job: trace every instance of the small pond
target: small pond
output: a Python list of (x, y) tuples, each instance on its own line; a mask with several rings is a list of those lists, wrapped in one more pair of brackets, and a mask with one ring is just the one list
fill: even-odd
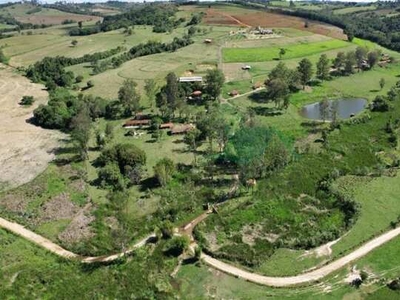
[[(345, 119), (349, 118), (362, 111), (366, 107), (367, 101), (361, 98), (351, 99), (328, 100), (307, 105), (303, 107), (300, 111), (300, 115), (306, 118), (316, 120), (321, 120), (323, 119), (328, 120), (332, 120), (333, 113), (336, 111), (336, 115), (338, 119)], [(325, 115), (325, 118), (322, 117)]]

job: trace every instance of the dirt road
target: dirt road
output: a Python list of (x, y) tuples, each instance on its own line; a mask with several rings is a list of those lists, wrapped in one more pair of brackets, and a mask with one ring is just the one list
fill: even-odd
[[(373, 250), (396, 237), (400, 235), (400, 227), (383, 234), (365, 244), (351, 253), (318, 269), (302, 274), (296, 276), (286, 277), (270, 277), (248, 272), (213, 258), (203, 253), (202, 258), (205, 263), (219, 270), (251, 282), (268, 286), (282, 287), (307, 283), (313, 282), (322, 278), (356, 260), (364, 256)], [(69, 259), (78, 259), (84, 263), (107, 262), (111, 262), (132, 252), (136, 249), (145, 245), (150, 239), (155, 238), (155, 234), (151, 234), (134, 245), (126, 251), (108, 256), (90, 257), (83, 257), (64, 249), (58, 245), (43, 237), (31, 231), (16, 223), (0, 218), (0, 227), (18, 235), (38, 245), (59, 256)], [(208, 213), (204, 213), (186, 226), (182, 227), (183, 231), (191, 231), (193, 225), (204, 219)]]
[(295, 276), (287, 277), (270, 277), (248, 272), (225, 263), (211, 257), (205, 254), (202, 254), (203, 261), (209, 265), (219, 270), (254, 283), (265, 285), (267, 286), (282, 287), (307, 283), (313, 282), (323, 278), (324, 277), (354, 261), (364, 256), (373, 250), (396, 237), (400, 235), (400, 227), (399, 227), (381, 235), (378, 237), (365, 244), (351, 253), (316, 270)]
[[(30, 81), (22, 76), (17, 74), (10, 68), (0, 64), (0, 142), (0, 190), (17, 186), (30, 181), (40, 173), (44, 171), (47, 166), (48, 162), (54, 158), (53, 150), (59, 145), (59, 140), (66, 137), (58, 131), (46, 130), (28, 123), (27, 120), (32, 117), (32, 112), (39, 104), (46, 103), (48, 99), (48, 95), (43, 85), (31, 83)], [(18, 104), (23, 96), (35, 96), (36, 102), (31, 107), (22, 107)]]
[(110, 262), (129, 254), (137, 248), (144, 246), (151, 238), (155, 238), (155, 234), (151, 234), (140, 241), (127, 250), (123, 252), (106, 256), (90, 257), (84, 257), (67, 250), (63, 248), (49, 240), (27, 229), (23, 226), (19, 224), (0, 218), (0, 227), (5, 229), (30, 241), (43, 248), (61, 257), (68, 259), (72, 259), (81, 260), (81, 262), (85, 263), (106, 262)]

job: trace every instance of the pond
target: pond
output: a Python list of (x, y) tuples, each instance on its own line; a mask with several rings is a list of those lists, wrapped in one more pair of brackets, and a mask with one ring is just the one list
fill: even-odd
[(345, 119), (349, 118), (362, 111), (365, 107), (367, 103), (366, 99), (358, 98), (351, 99), (327, 100), (307, 105), (303, 107), (300, 111), (300, 115), (306, 118), (316, 120), (332, 120), (335, 113), (338, 119)]

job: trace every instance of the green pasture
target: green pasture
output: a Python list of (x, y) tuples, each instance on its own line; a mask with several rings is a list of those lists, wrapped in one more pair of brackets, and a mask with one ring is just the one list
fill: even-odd
[(377, 6), (373, 4), (367, 6), (366, 5), (360, 6), (354, 6), (338, 9), (334, 10), (333, 13), (337, 15), (347, 14), (361, 12), (368, 11), (372, 11), (377, 9)]
[[(263, 47), (261, 48), (224, 48), (222, 52), (223, 52), (223, 58), (224, 62), (261, 62), (274, 60), (279, 59), (279, 52), (281, 47)], [(292, 58), (302, 57), (330, 50), (339, 48), (343, 48), (349, 45), (349, 43), (344, 41), (331, 39), (333, 40), (311, 43), (307, 43), (303, 44), (293, 45), (285, 47), (286, 53), (282, 58), (284, 60)]]

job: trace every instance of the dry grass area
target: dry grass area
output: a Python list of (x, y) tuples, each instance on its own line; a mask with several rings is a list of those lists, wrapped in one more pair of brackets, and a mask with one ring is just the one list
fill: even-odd
[(16, 17), (17, 21), (24, 23), (28, 23), (41, 25), (42, 24), (51, 25), (55, 25), (62, 24), (62, 22), (68, 19), (68, 20), (72, 20), (76, 22), (82, 21), (83, 22), (88, 21), (92, 21), (96, 22), (98, 21), (102, 21), (102, 18), (97, 16), (82, 15), (74, 14), (70, 14), (66, 13), (65, 15), (59, 14), (61, 15), (33, 15), (35, 14), (18, 17)]
[[(6, 188), (14, 187), (28, 182), (46, 169), (47, 165), (54, 157), (54, 152), (64, 135), (57, 131), (46, 130), (35, 126), (27, 122), (32, 115), (33, 110), (41, 103), (46, 103), (48, 96), (42, 85), (32, 83), (27, 79), (17, 74), (10, 68), (0, 65), (0, 89), (1, 93), (0, 102), (0, 171), (0, 190)], [(36, 102), (30, 107), (20, 107), (19, 102), (24, 95), (35, 96)]]

